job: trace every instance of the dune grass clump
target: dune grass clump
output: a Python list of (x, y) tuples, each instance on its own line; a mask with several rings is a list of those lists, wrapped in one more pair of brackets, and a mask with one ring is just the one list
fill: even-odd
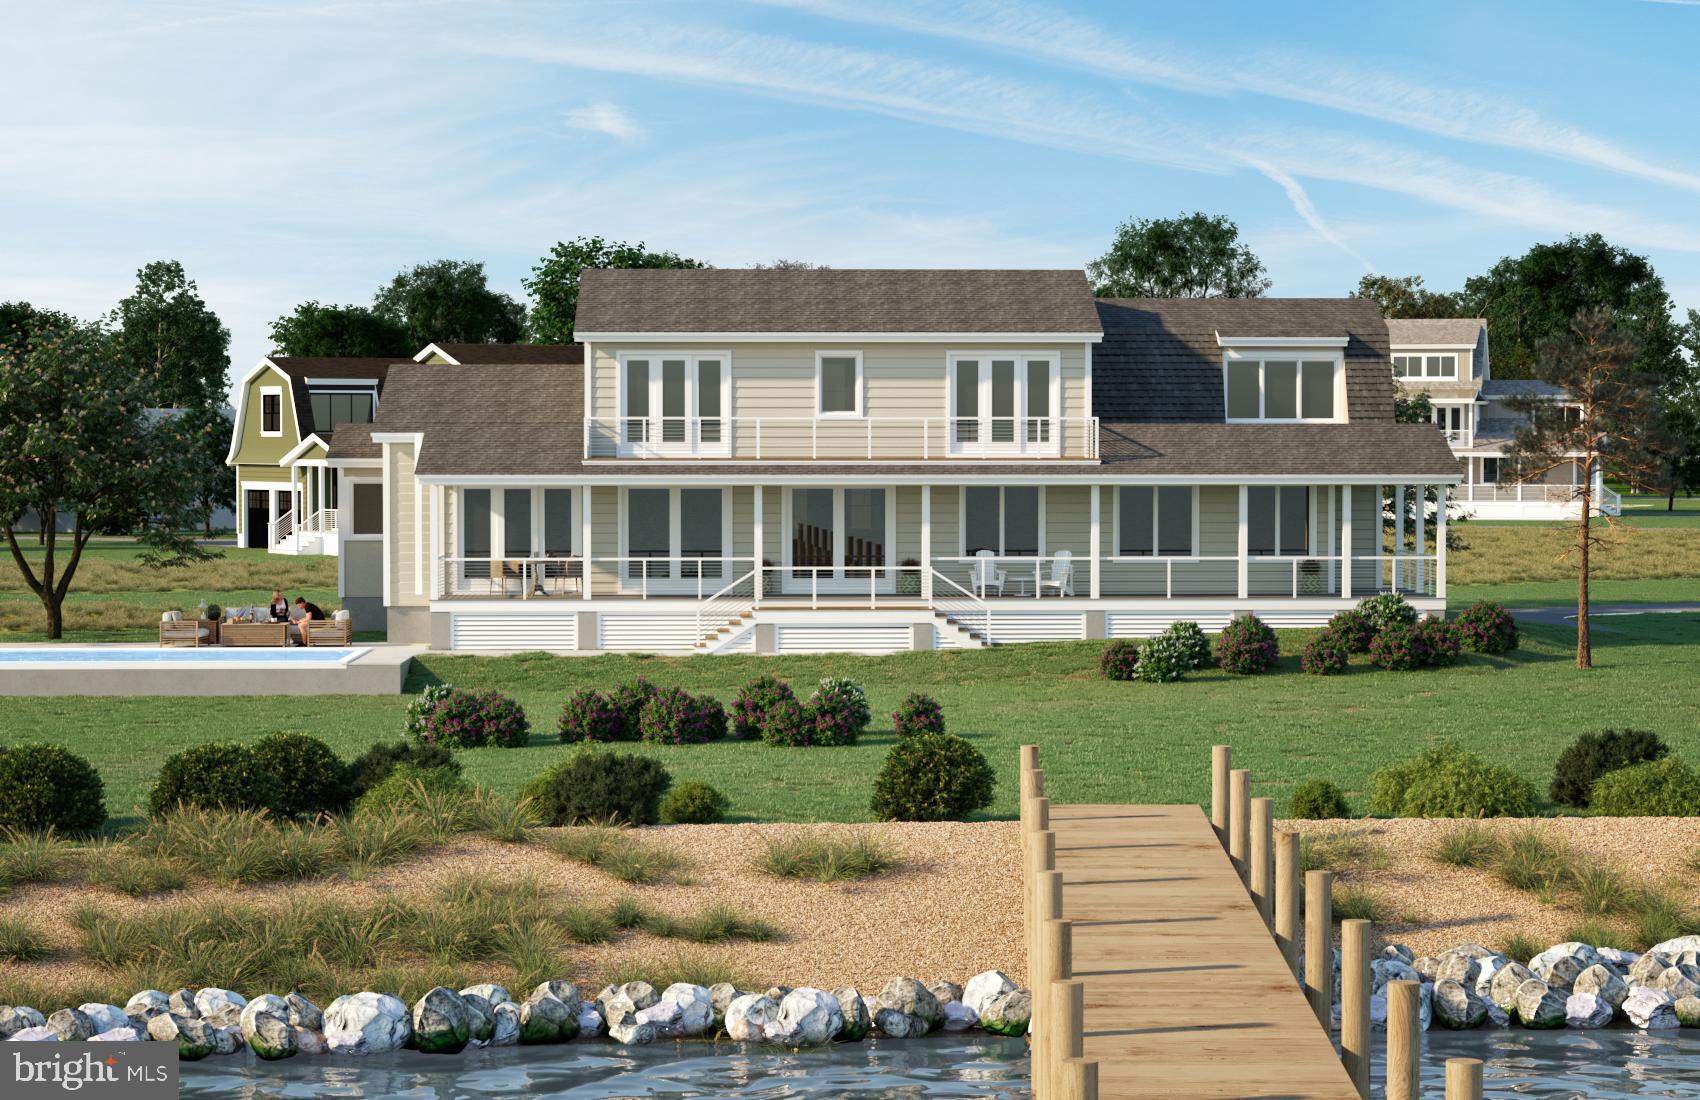
[(1526, 964), (1536, 955), (1543, 951), (1547, 945), (1523, 933), (1515, 933), (1499, 944), (1499, 950), (1508, 957), (1522, 964)]
[(1466, 820), (1445, 831), (1432, 849), (1433, 857), (1450, 865), (1472, 868), (1485, 868), (1491, 866), (1501, 855), (1504, 847), (1499, 838), (1479, 821)]
[(91, 886), (108, 888), (131, 897), (145, 897), (181, 889), (189, 879), (182, 866), (169, 857), (142, 853), (129, 844), (107, 842), (91, 848), (84, 853), (84, 880)]
[(21, 962), (38, 960), (48, 956), (52, 949), (48, 942), (31, 923), (20, 918), (0, 917), (0, 962)]
[(4, 831), (4, 844), (0, 846), (0, 888), (19, 883), (39, 883), (55, 881), (68, 877), (70, 873), (70, 846), (51, 827), (43, 831), (28, 831), (9, 829)]
[(758, 869), (776, 877), (807, 879), (824, 883), (851, 881), (885, 873), (901, 866), (903, 861), (883, 842), (864, 834), (844, 839), (812, 836), (793, 836), (766, 841), (764, 849), (755, 862)]
[(1506, 842), (1504, 850), (1494, 868), (1496, 876), (1507, 885), (1532, 893), (1544, 901), (1553, 901), (1559, 890), (1576, 881), (1578, 870), (1576, 857), (1565, 845), (1548, 837), (1538, 826), (1530, 825), (1514, 831)]
[(1384, 923), (1393, 919), (1392, 909), (1381, 896), (1366, 888), (1352, 885), (1344, 885), (1333, 890), (1331, 902), (1331, 915), (1336, 922), (1351, 919), (1360, 919)]
[(1355, 869), (1364, 870), (1385, 869), (1389, 864), (1389, 858), (1384, 846), (1360, 829), (1343, 829), (1334, 832), (1314, 834), (1302, 837), (1300, 844), (1300, 866), (1302, 871)]
[(645, 885), (666, 882), (679, 882), (692, 865), (688, 859), (673, 849), (644, 842), (627, 829), (613, 825), (571, 826), (550, 843), (551, 850), (559, 856), (595, 867), (624, 882), (634, 885)]
[(726, 982), (739, 989), (748, 989), (754, 982), (730, 957), (722, 953), (695, 949), (681, 949), (670, 956), (656, 961), (624, 960), (614, 963), (603, 971), (600, 980), (608, 984), (620, 985), (630, 981), (644, 981), (660, 991), (675, 983), (688, 983), (707, 987)]

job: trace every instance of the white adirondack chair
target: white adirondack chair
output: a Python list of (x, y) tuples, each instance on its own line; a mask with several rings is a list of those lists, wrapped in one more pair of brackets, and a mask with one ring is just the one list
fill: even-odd
[(1058, 550), (1053, 557), (1050, 578), (1042, 581), (1040, 589), (1041, 595), (1054, 589), (1058, 596), (1073, 596), (1072, 577), (1072, 552), (1068, 550)]
[(987, 549), (977, 550), (973, 574), (973, 588), (981, 598), (985, 597), (989, 589), (994, 589), (1001, 598), (1007, 577), (1006, 571), (997, 567), (995, 553)]

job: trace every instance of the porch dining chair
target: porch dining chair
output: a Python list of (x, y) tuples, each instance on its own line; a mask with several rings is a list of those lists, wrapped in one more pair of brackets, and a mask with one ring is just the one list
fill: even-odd
[(991, 588), (1001, 597), (1007, 578), (1007, 572), (997, 566), (995, 553), (988, 549), (976, 551), (973, 576), (973, 588), (983, 599)]
[(1074, 595), (1072, 584), (1072, 552), (1068, 550), (1059, 550), (1053, 555), (1051, 574), (1049, 578), (1041, 582), (1040, 590), (1041, 594), (1054, 589), (1058, 596)]

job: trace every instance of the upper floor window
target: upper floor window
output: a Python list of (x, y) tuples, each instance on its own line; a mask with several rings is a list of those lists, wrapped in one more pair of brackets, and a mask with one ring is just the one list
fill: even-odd
[(864, 416), (862, 364), (862, 354), (858, 352), (818, 352), (816, 356), (816, 374), (817, 414), (823, 416)]
[(319, 432), (334, 431), (336, 426), (346, 423), (369, 423), (373, 421), (376, 401), (374, 392), (366, 389), (334, 390), (316, 390), (310, 393), (314, 430)]
[(667, 353), (622, 353), (620, 357), (619, 420), (620, 454), (627, 455), (726, 453), (731, 436), (727, 419), (731, 399), (729, 357), (723, 352), (671, 352)]
[(1343, 365), (1337, 360), (1306, 360), (1230, 357), (1226, 362), (1227, 419), (1231, 421), (1330, 421), (1342, 419), (1343, 398), (1339, 391)]
[(261, 424), (260, 428), (262, 436), (278, 436), (282, 434), (281, 423), (281, 413), (282, 393), (281, 388), (267, 388), (261, 389), (261, 399), (260, 412)]
[(1432, 355), (1396, 355), (1392, 357), (1394, 376), (1398, 378), (1420, 379), (1419, 378), (1453, 379), (1457, 378), (1458, 357), (1454, 354)]
[(951, 419), (950, 440), (953, 453), (1055, 453), (1061, 433), (1057, 413), (1060, 403), (1060, 356), (1053, 352), (1017, 353), (956, 352), (948, 354), (947, 388)]

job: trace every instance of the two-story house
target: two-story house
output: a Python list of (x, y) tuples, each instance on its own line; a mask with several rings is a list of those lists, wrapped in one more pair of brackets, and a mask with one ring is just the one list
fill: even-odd
[[(1497, 380), (1492, 377), (1486, 320), (1478, 318), (1390, 319), (1387, 324), (1394, 377), (1402, 395), (1427, 395), (1434, 421), (1463, 465), (1464, 481), (1449, 497), (1451, 512), (1485, 518), (1548, 519), (1575, 517), (1580, 506), (1577, 487), (1585, 475), (1580, 453), (1570, 464), (1526, 481), (1513, 478), (1504, 461), (1516, 427), (1527, 418), (1506, 405), (1506, 398), (1529, 396), (1567, 405), (1566, 394), (1557, 386), (1536, 380)], [(1602, 472), (1595, 470), (1593, 488), (1597, 511), (1614, 515), (1620, 511), (1619, 495), (1604, 486)]]
[(342, 584), (345, 603), (392, 638), (452, 649), (747, 652), (888, 651), (1148, 634), (1182, 618), (1216, 629), (1241, 610), (1280, 625), (1314, 624), (1368, 594), (1398, 589), (1423, 611), (1444, 611), (1445, 539), (1390, 503), (1461, 479), (1457, 459), (1429, 426), (1396, 424), (1387, 327), (1374, 303), (1358, 300), (1095, 300), (1081, 271), (841, 270), (603, 270), (584, 273), (577, 319), (583, 362), (567, 363), (514, 346), (507, 361), (458, 365), (427, 361), (391, 366), (371, 430), (337, 434), (327, 456), (344, 485)]

